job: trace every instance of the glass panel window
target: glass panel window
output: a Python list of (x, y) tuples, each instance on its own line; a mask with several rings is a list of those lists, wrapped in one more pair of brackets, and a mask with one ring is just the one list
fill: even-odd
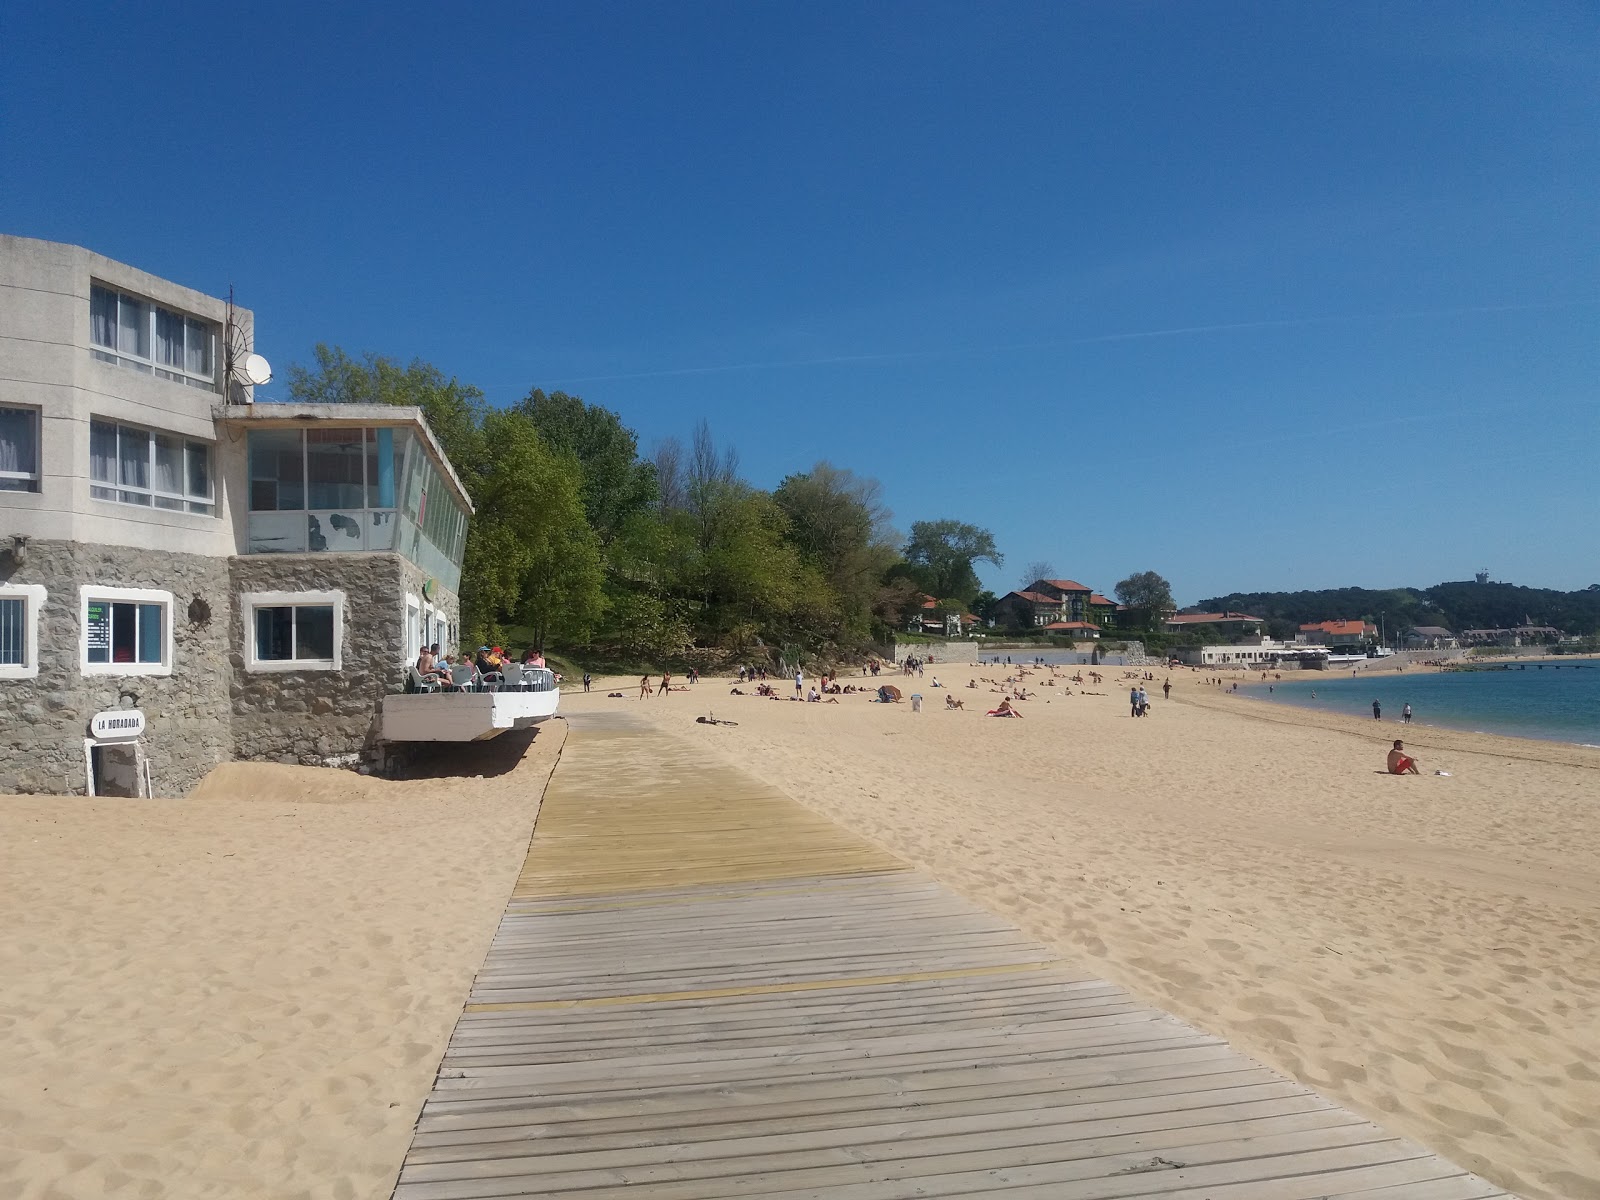
[(26, 632), (27, 602), (25, 598), (0, 596), (0, 666), (25, 666), (27, 643)]
[(344, 600), (342, 592), (307, 592), (303, 593), (246, 593), (243, 598), (251, 640), (246, 667), (255, 671), (306, 669), (340, 669), (339, 631)]
[(117, 349), (123, 354), (145, 359), (150, 358), (149, 308), (142, 302), (124, 295), (119, 297), (118, 341)]
[(155, 311), (156, 345), (155, 359), (160, 365), (182, 369), (185, 362), (184, 333), (184, 318), (180, 315), (158, 307)]
[(214, 376), (214, 334), (210, 325), (192, 318), (186, 318), (186, 338), (185, 368), (189, 373), (210, 378)]
[(91, 290), (91, 340), (94, 345), (113, 350), (117, 349), (118, 299), (116, 292), (96, 286)]
[(210, 446), (206, 443), (187, 441), (179, 437), (98, 420), (90, 425), (90, 495), (99, 499), (207, 516), (215, 514), (210, 482)]
[(364, 455), (361, 429), (307, 430), (306, 464), (308, 508), (316, 510), (360, 509), (364, 507), (363, 482)]
[(39, 413), (33, 409), (0, 407), (0, 490), (17, 491), (37, 491), (39, 484)]
[(250, 509), (257, 512), (297, 511), (305, 509), (303, 431), (297, 429), (250, 430), (248, 436), (248, 452), (250, 467)]
[(163, 662), (164, 604), (159, 602), (91, 601), (87, 605), (85, 657), (89, 664), (159, 665)]

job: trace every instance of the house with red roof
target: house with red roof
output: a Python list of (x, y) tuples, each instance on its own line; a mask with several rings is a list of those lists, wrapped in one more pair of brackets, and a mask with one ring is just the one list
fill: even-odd
[(1022, 589), (1007, 594), (996, 603), (993, 614), (997, 624), (1020, 629), (1032, 628), (1081, 636), (1098, 636), (1099, 627), (1112, 619), (1118, 607), (1115, 603), (1084, 585), (1071, 579), (1037, 579)]
[(1364, 646), (1369, 642), (1376, 641), (1379, 632), (1377, 626), (1360, 620), (1330, 620), (1321, 622), (1300, 625), (1296, 641), (1306, 644), (1337, 646)]

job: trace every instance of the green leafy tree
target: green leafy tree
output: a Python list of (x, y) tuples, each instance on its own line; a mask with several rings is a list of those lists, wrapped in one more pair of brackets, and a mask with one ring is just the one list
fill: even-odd
[(970, 524), (947, 520), (913, 522), (904, 550), (904, 558), (919, 573), (925, 591), (935, 596), (957, 599), (969, 606), (982, 589), (973, 567), (976, 562), (986, 562), (998, 568), (1004, 561), (989, 531)]
[(471, 635), (467, 640), (497, 638), (511, 622), (532, 628), (535, 645), (542, 648), (550, 641), (586, 641), (604, 609), (602, 561), (598, 539), (586, 521), (581, 499), (582, 471), (576, 459), (548, 448), (525, 415), (515, 412), (491, 412), (483, 422), (487, 451), (476, 474), (478, 514), (470, 524), (462, 582), (463, 628)]
[(1134, 574), (1116, 584), (1115, 593), (1117, 599), (1135, 613), (1137, 622), (1148, 628), (1154, 628), (1167, 612), (1171, 611), (1174, 607), (1170, 584), (1155, 571), (1145, 571)]
[(886, 570), (898, 558), (888, 527), (889, 514), (881, 499), (881, 485), (874, 479), (863, 478), (823, 461), (805, 473), (788, 476), (772, 496), (787, 518), (786, 539), (797, 550), (803, 563), (821, 579), (805, 583), (813, 615), (826, 626), (816, 630), (837, 645), (863, 643), (870, 633), (874, 602)]
[(609, 545), (631, 518), (647, 509), (658, 498), (653, 466), (638, 459), (636, 434), (624, 426), (616, 414), (558, 390), (548, 394), (535, 387), (515, 408), (529, 419), (547, 445), (559, 453), (572, 454), (582, 469), (582, 497), (586, 518), (603, 544)]

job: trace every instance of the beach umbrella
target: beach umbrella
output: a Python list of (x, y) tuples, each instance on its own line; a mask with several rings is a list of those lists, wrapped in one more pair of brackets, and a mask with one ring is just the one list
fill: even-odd
[(878, 690), (879, 700), (885, 702), (898, 702), (901, 698), (901, 693), (899, 689), (891, 685), (882, 685)]

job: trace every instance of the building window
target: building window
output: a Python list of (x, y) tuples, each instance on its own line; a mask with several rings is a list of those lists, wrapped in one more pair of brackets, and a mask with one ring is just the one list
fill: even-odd
[(215, 514), (210, 444), (166, 434), (94, 419), (90, 425), (91, 496), (98, 499), (206, 516)]
[(80, 663), (85, 675), (170, 675), (172, 671), (172, 593), (164, 591), (110, 587), (88, 586), (81, 587), (81, 620)]
[(250, 515), (248, 552), (386, 551), (395, 549), (397, 524), (396, 482), (410, 439), (405, 429), (348, 427), (332, 428), (250, 430), (248, 436)]
[(0, 490), (36, 492), (39, 488), (40, 430), (38, 409), (0, 407)]
[(275, 592), (245, 593), (242, 599), (247, 647), (246, 666), (252, 672), (341, 669), (345, 598), (343, 591), (318, 592)]
[(216, 390), (215, 354), (216, 330), (213, 324), (98, 285), (91, 288), (91, 339), (94, 356), (102, 361), (130, 367), (167, 379), (210, 390)]
[(47, 595), (44, 586), (0, 584), (0, 679), (34, 678), (38, 675), (37, 620)]

